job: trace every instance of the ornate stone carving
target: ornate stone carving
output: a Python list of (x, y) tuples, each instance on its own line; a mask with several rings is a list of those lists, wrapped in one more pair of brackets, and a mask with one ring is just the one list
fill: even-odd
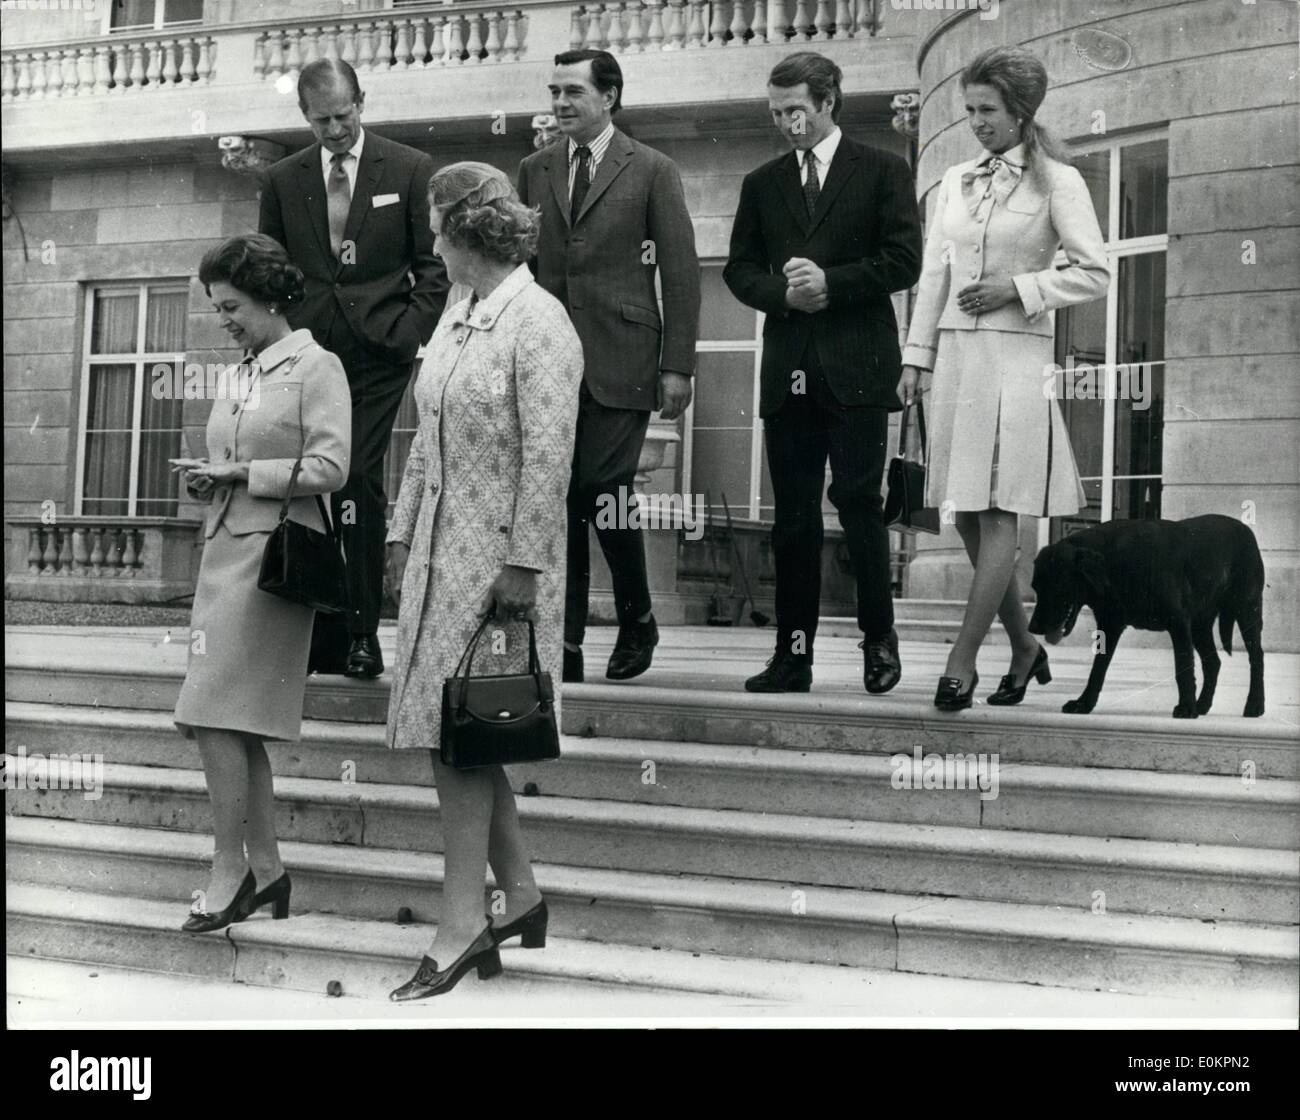
[(222, 164), (226, 169), (244, 174), (257, 175), (286, 154), (284, 145), (258, 138), (239, 135), (227, 135), (219, 138), (218, 145), (221, 152)]
[(894, 130), (914, 140), (919, 136), (919, 115), (920, 93), (910, 92), (895, 95), (890, 102), (894, 114), (891, 123)]

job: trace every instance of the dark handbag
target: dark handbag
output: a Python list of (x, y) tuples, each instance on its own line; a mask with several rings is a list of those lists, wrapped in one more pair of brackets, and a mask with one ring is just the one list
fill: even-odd
[(887, 495), (884, 510), (884, 519), (887, 526), (905, 533), (916, 532), (939, 534), (941, 530), (939, 509), (924, 505), (926, 432), (923, 405), (918, 397), (916, 404), (919, 433), (921, 463), (907, 460), (907, 439), (910, 404), (904, 407), (900, 428), (898, 455), (890, 462), (887, 478)]
[(347, 609), (347, 594), (344, 559), (337, 527), (333, 525), (321, 496), (316, 494), (317, 503), (328, 532), (324, 533), (286, 518), (301, 465), (300, 457), (295, 463), (281, 509), (279, 522), (266, 543), (258, 580), (258, 588), (286, 600), (310, 607), (320, 612), (335, 613)]
[(452, 676), (444, 682), (442, 700), (440, 757), (443, 764), (457, 769), (557, 759), (561, 754), (555, 716), (553, 688), (550, 675), (541, 671), (537, 652), (534, 623), (529, 621), (529, 668), (527, 673), (493, 676), (471, 677), (473, 654), (493, 614), (489, 613), (470, 640)]

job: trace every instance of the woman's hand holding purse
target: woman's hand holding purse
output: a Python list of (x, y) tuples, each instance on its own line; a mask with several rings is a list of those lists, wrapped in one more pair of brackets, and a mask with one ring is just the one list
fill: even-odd
[(496, 617), (503, 620), (528, 619), (536, 620), (536, 572), (530, 569), (521, 568), (507, 564), (502, 569), (485, 595), (480, 608), (480, 613), (495, 611)]

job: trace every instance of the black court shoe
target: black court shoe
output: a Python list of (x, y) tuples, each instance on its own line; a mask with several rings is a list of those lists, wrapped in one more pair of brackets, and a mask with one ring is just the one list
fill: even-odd
[(1014, 673), (1004, 675), (997, 690), (987, 698), (987, 703), (994, 706), (1006, 706), (1018, 704), (1024, 699), (1029, 681), (1033, 679), (1042, 686), (1048, 684), (1052, 678), (1045, 649), (1039, 645), (1037, 654), (1022, 684), (1016, 687)]
[(230, 904), (222, 910), (214, 913), (202, 911), (191, 913), (180, 929), (185, 932), (198, 933), (218, 930), (245, 919), (251, 911), (252, 902), (256, 891), (255, 878), (250, 869), (246, 874)]
[(502, 968), (499, 953), (489, 919), (488, 924), (463, 953), (446, 969), (439, 972), (436, 960), (427, 956), (423, 957), (415, 974), (410, 980), (390, 993), (390, 1001), (401, 1002), (422, 999), (449, 992), (470, 968), (476, 967), (480, 981), (500, 975)]
[(940, 710), (954, 712), (971, 707), (974, 693), (979, 681), (978, 673), (974, 673), (971, 684), (965, 692), (960, 691), (962, 682), (960, 678), (944, 676), (940, 678), (933, 705)]
[(546, 902), (542, 900), (535, 906), (515, 920), (499, 927), (493, 927), (492, 932), (495, 942), (500, 945), (513, 936), (522, 936), (522, 947), (526, 949), (540, 949), (545, 947), (548, 921), (548, 910)]
[(291, 879), (286, 871), (265, 889), (257, 892), (251, 901), (247, 914), (237, 920), (242, 920), (269, 902), (272, 906), (273, 919), (280, 920), (289, 918), (289, 906), (291, 890)]

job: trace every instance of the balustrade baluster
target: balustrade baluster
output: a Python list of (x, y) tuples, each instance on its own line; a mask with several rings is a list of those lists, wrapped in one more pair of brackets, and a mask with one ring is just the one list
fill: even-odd
[(493, 12), (486, 13), (484, 17), (487, 31), (484, 48), (486, 55), (485, 61), (499, 62), (501, 53), (501, 37), (502, 15), (498, 10)]
[(73, 48), (61, 52), (57, 51), (51, 52), (51, 65), (47, 68), (44, 94), (45, 98), (56, 98), (60, 96), (65, 85), (70, 86), (68, 94), (75, 94), (77, 81), (76, 60), (76, 52)]
[(603, 10), (603, 5), (588, 5), (584, 10), (586, 14), (585, 36), (582, 46), (588, 49), (601, 49), (603, 36), (601, 27)]
[(582, 49), (585, 40), (587, 15), (585, 6), (574, 6), (571, 11), (569, 46), (571, 50)]
[(200, 41), (200, 51), (196, 71), (197, 79), (204, 83), (209, 82), (215, 70), (217, 49), (216, 42), (209, 37), (204, 36)]
[(104, 527), (95, 527), (90, 530), (93, 542), (90, 555), (91, 575), (95, 577), (102, 576), (105, 557), (104, 540)]
[(393, 42), (393, 21), (389, 19), (382, 19), (375, 22), (376, 32), (374, 38), (374, 54), (373, 69), (379, 71), (386, 71), (391, 69), (393, 64), (392, 50)]
[(765, 13), (766, 7), (764, 0), (754, 0), (753, 14), (751, 18), (751, 24), (752, 38), (748, 41), (753, 44), (762, 44), (768, 41), (766, 33), (766, 17)]
[(852, 0), (836, 0), (835, 19), (835, 29), (834, 34), (835, 38), (849, 38), (853, 36), (852, 21)]
[(255, 78), (261, 80), (267, 76), (267, 45), (270, 38), (270, 33), (263, 33), (255, 38), (252, 67)]
[[(46, 59), (46, 51), (34, 52), (33, 59), (31, 94), (32, 99), (40, 99), (44, 98), (47, 86)], [(57, 50), (54, 54), (56, 59), (60, 56)]]
[(129, 577), (135, 577), (139, 555), (138, 532), (134, 529), (129, 527), (124, 530), (125, 546), (122, 558), (122, 575)]
[(733, 0), (732, 9), (732, 18), (730, 26), (731, 38), (726, 44), (730, 46), (742, 46), (746, 44), (745, 34), (748, 28), (747, 27), (743, 3), (739, 0)]
[(0, 101), (9, 101), (14, 99), (16, 88), (16, 59), (14, 55), (6, 54), (0, 57)]
[(627, 29), (624, 19), (628, 4), (622, 3), (605, 5), (608, 15), (608, 27), (607, 38), (611, 45), (608, 49), (613, 53), (618, 54), (626, 53), (628, 44)]
[(45, 576), (51, 575), (55, 573), (58, 557), (58, 527), (50, 526), (45, 532), (44, 549), (42, 553), (40, 575)]
[(104, 94), (108, 92), (111, 75), (109, 68), (109, 50), (107, 46), (99, 46), (94, 49), (93, 68), (94, 80), (92, 90), (94, 94)]
[(767, 41), (771, 43), (783, 43), (787, 40), (789, 27), (786, 16), (786, 0), (768, 0), (768, 30)]
[(373, 67), (374, 55), (373, 32), (375, 27), (373, 20), (356, 25), (355, 37), (356, 47), (356, 59), (354, 68), (360, 72), (370, 72)]
[(663, 49), (664, 39), (663, 10), (663, 0), (647, 0), (647, 5), (649, 12), (648, 24), (646, 34), (647, 49), (652, 53)]
[(37, 577), (40, 573), (41, 560), (43, 552), (41, 531), (39, 527), (30, 527), (28, 531), (29, 543), (26, 560), (28, 568), (28, 574)]
[[(711, 19), (707, 37), (704, 45), (712, 49), (726, 47), (726, 36), (727, 24), (722, 0), (713, 0), (711, 7)], [(736, 3), (734, 6), (739, 7)]]
[(829, 29), (831, 22), (829, 0), (818, 0), (814, 19), (815, 33), (813, 37), (814, 41), (825, 41), (830, 39)]
[(145, 74), (146, 88), (156, 93), (160, 85), (161, 65), (162, 59), (159, 41), (149, 41), (144, 44), (148, 59)]
[(626, 52), (631, 53), (640, 53), (644, 50), (643, 11), (645, 6), (642, 0), (630, 0), (625, 6), (628, 16), (628, 21), (626, 35)]
[(504, 44), (505, 57), (509, 61), (518, 61), (522, 55), (524, 36), (524, 30), (520, 25), (521, 14), (516, 10), (511, 10), (506, 12), (506, 30)]
[(403, 19), (397, 25), (397, 36), (395, 52), (395, 64), (397, 68), (406, 69), (410, 67), (411, 61), (410, 32), (410, 19)]
[(105, 573), (114, 577), (120, 575), (121, 570), (122, 550), (121, 530), (117, 528), (109, 528), (106, 532), (108, 539), (105, 555)]
[(57, 557), (57, 575), (69, 578), (72, 574), (73, 551), (72, 546), (72, 533), (68, 527), (59, 527), (58, 534), (60, 539)]
[(326, 26), (321, 29), (321, 57), (337, 61), (339, 56), (337, 43), (339, 27), (335, 26)]
[(177, 41), (173, 39), (167, 41), (164, 45), (163, 55), (164, 59), (162, 70), (162, 80), (165, 85), (172, 85), (176, 83), (178, 75), (176, 56)]
[(413, 20), (412, 64), (417, 67), (425, 67), (428, 51), (426, 40), (426, 20), (421, 17)]
[(302, 64), (303, 68), (320, 58), (319, 47), (320, 31), (318, 27), (313, 26), (302, 30)]
[(179, 77), (181, 82), (186, 85), (192, 85), (196, 78), (193, 53), (194, 41), (190, 36), (180, 40), (181, 52), (181, 57), (179, 69)]
[(690, 0), (669, 0), (671, 8), (668, 36), (669, 41), (664, 49), (685, 49), (686, 32), (688, 20), (687, 4)]
[(467, 46), (467, 56), (465, 61), (470, 64), (481, 64), (482, 40), (480, 29), (480, 14), (471, 12), (467, 17), (467, 23), (469, 32)]
[(76, 51), (75, 70), (77, 81), (77, 95), (82, 96), (91, 96), (94, 92), (95, 77), (93, 48), (81, 48)]
[(806, 0), (796, 0), (794, 16), (791, 23), (792, 41), (807, 41), (811, 36), (806, 5)]
[(346, 62), (355, 69), (358, 57), (358, 34), (361, 25), (353, 23), (339, 25), (339, 56), (341, 60)]
[(18, 100), (26, 100), (30, 98), (32, 86), (32, 58), (30, 53), (21, 54), (16, 63), (15, 86), (15, 92)]
[(143, 87), (145, 78), (144, 57), (143, 59), (144, 45), (140, 40), (130, 43), (130, 68), (129, 73), (130, 83), (129, 88), (134, 91), (140, 91)]
[(450, 65), (461, 65), (464, 60), (464, 40), (462, 28), (462, 19), (457, 16), (452, 16), (449, 22), (447, 60)]
[(74, 575), (83, 575), (88, 566), (89, 555), (84, 528), (77, 527), (72, 530), (72, 563)]

